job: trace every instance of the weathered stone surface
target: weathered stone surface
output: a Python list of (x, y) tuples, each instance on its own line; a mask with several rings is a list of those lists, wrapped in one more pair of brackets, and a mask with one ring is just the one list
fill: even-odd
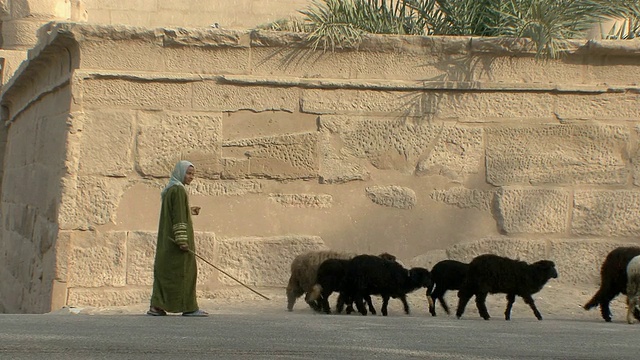
[(485, 130), (486, 146), (487, 181), (494, 185), (504, 185), (521, 183), (538, 184), (622, 184), (627, 182), (628, 170), (626, 166), (626, 148), (630, 133), (624, 126), (595, 125), (553, 125), (536, 127), (509, 127), (489, 128)]
[(435, 264), (440, 261), (448, 259), (447, 252), (442, 249), (438, 250), (431, 251), (427, 253), (419, 255), (409, 260), (409, 261), (406, 267), (422, 267), (431, 270)]
[(521, 188), (502, 188), (496, 194), (496, 208), (498, 225), (501, 231), (508, 234), (525, 233), (564, 233), (568, 228), (569, 200), (569, 192), (564, 190)]
[(232, 141), (279, 136), (286, 134), (291, 134), (312, 133), (318, 131), (318, 116), (313, 114), (306, 114), (298, 112), (274, 111), (257, 112), (249, 111), (237, 111), (235, 112), (226, 114), (222, 117), (223, 141)]
[(135, 231), (127, 233), (126, 241), (126, 285), (153, 285), (153, 273), (157, 236), (157, 232), (150, 232)]
[[(206, 81), (193, 84), (193, 108), (198, 110), (215, 111), (227, 111), (250, 110), (258, 112), (263, 111), (273, 111), (271, 110), (293, 112), (299, 109), (299, 90), (294, 88), (254, 87), (250, 89), (243, 87), (231, 85), (225, 85), (210, 81)], [(252, 96), (245, 96), (249, 92)]]
[(339, 184), (354, 181), (361, 181), (370, 179), (370, 174), (364, 165), (359, 163), (365, 161), (342, 153), (340, 150), (342, 143), (338, 136), (323, 129), (321, 133), (319, 146), (320, 156), (320, 166), (319, 173), (320, 183), (325, 184)]
[(624, 120), (631, 120), (638, 121), (640, 118), (640, 109), (638, 105), (640, 102), (640, 95), (633, 92), (623, 94), (619, 93), (585, 94), (576, 95), (572, 94), (559, 94), (557, 98), (557, 116), (561, 119), (590, 119), (607, 121), (611, 119)]
[(556, 268), (559, 274), (557, 281), (570, 284), (592, 284), (597, 287), (600, 283), (600, 268), (606, 256), (610, 251), (619, 246), (630, 246), (639, 244), (619, 243), (604, 239), (550, 239), (549, 256), (556, 264)]
[[(316, 236), (290, 235), (290, 236), (220, 239), (216, 256), (221, 268), (240, 281), (248, 285), (267, 286), (286, 286), (290, 273), (291, 263), (296, 256), (307, 251), (318, 250), (325, 247), (321, 238)], [(233, 280), (221, 274), (220, 281), (227, 285), (235, 285)]]
[(575, 192), (573, 206), (573, 219), (571, 229), (572, 233), (578, 235), (616, 236), (627, 237), (631, 236), (636, 237), (640, 235), (640, 218), (638, 215), (640, 212), (640, 192), (631, 190), (586, 190)]
[(322, 208), (326, 208), (331, 207), (333, 200), (333, 196), (326, 194), (283, 194), (269, 194), (269, 198), (273, 201), (286, 207)]
[(426, 122), (422, 122), (418, 120), (368, 117), (325, 116), (321, 117), (321, 128), (339, 134), (342, 141), (342, 148), (338, 150), (343, 154), (367, 159), (376, 167), (382, 169), (391, 169), (404, 170), (413, 172), (419, 157), (425, 152), (441, 131), (441, 127), (433, 126)]
[(463, 187), (454, 187), (449, 189), (433, 191), (430, 195), (431, 199), (461, 208), (474, 208), (480, 210), (487, 211), (491, 210), (495, 195), (495, 191), (491, 190), (485, 190), (471, 189)]
[(459, 181), (463, 181), (468, 174), (473, 174), (478, 173), (481, 167), (484, 153), (483, 142), (483, 132), (481, 128), (477, 128), (460, 126), (445, 126), (437, 141), (433, 150), (426, 158), (418, 163), (416, 170), (416, 175), (441, 175)]
[(355, 113), (360, 114), (364, 113), (375, 114), (383, 113), (387, 115), (414, 116), (422, 115), (421, 106), (421, 94), (414, 92), (402, 92), (386, 91), (364, 90), (324, 90), (309, 89), (303, 91), (302, 106), (302, 111), (319, 114)]
[(103, 225), (109, 223), (116, 223), (116, 214), (119, 203), (124, 193), (133, 183), (126, 179), (112, 179), (104, 177), (84, 176), (77, 178), (77, 187), (74, 194), (75, 200), (73, 207), (69, 210), (73, 213), (60, 214), (61, 217), (68, 219), (73, 222), (64, 225), (74, 228), (76, 227), (86, 229), (96, 225)]
[(553, 83), (562, 84), (583, 83), (585, 77), (583, 65), (577, 63), (573, 63), (570, 59), (564, 59), (560, 61), (540, 61), (532, 57), (495, 56), (492, 55), (475, 58), (470, 61), (469, 68), (474, 74), (474, 80), (478, 80), (483, 82), (504, 83), (546, 83), (551, 80)]
[(82, 68), (89, 69), (132, 71), (165, 71), (165, 64), (164, 53), (162, 48), (151, 42), (147, 41), (133, 41), (115, 41), (85, 42), (82, 46), (82, 56), (80, 60)]
[(137, 81), (114, 78), (112, 79), (85, 79), (82, 83), (83, 94), (82, 101), (85, 106), (103, 108), (127, 108), (153, 110), (170, 109), (191, 109), (192, 97), (192, 84), (181, 82), (159, 81), (152, 82), (148, 81)]
[(313, 178), (317, 177), (319, 168), (318, 133), (302, 133), (270, 137), (227, 141), (222, 144), (225, 149), (234, 148), (234, 152), (244, 154), (249, 160), (249, 171), (248, 176), (282, 179)]
[(130, 112), (102, 110), (100, 111), (88, 111), (85, 116), (81, 139), (82, 145), (80, 162), (79, 163), (79, 175), (99, 175), (119, 177), (124, 177), (134, 171), (133, 152), (134, 133), (135, 125), (134, 114)]
[[(635, 146), (631, 146), (630, 153), (632, 169), (633, 181), (633, 185), (640, 186), (640, 147), (636, 144)], [(636, 125), (634, 128), (635, 134), (636, 136), (640, 136), (640, 125)]]
[(68, 284), (69, 288), (80, 287), (125, 286), (126, 282), (126, 242), (127, 232), (119, 231), (102, 233), (93, 231), (77, 231), (72, 234), (69, 252), (68, 269)]
[(468, 263), (474, 258), (479, 255), (489, 253), (529, 262), (533, 262), (547, 258), (547, 246), (545, 240), (533, 239), (517, 239), (505, 237), (489, 237), (477, 241), (465, 242), (454, 245), (446, 249), (448, 258)]
[(197, 179), (190, 188), (190, 193), (194, 195), (211, 196), (240, 196), (250, 194), (263, 193), (263, 186), (261, 182), (257, 180), (239, 180), (235, 181), (231, 180), (222, 180), (214, 181), (216, 180)]
[(365, 189), (367, 197), (373, 202), (379, 205), (403, 209), (411, 209), (416, 205), (417, 199), (415, 191), (409, 188), (397, 186), (372, 186)]
[[(145, 175), (150, 175), (156, 177), (165, 177), (169, 176), (176, 162), (181, 159), (190, 159), (191, 155), (215, 160), (219, 159), (221, 151), (221, 113), (199, 113), (145, 112), (139, 114), (140, 122), (137, 141), (137, 162), (141, 172)], [(216, 169), (209, 171), (205, 169), (202, 173), (212, 176)], [(197, 172), (200, 166), (193, 160)]]
[(434, 94), (425, 94), (422, 104), (423, 113), (432, 114), (435, 118), (477, 122), (484, 121), (515, 119), (523, 119), (554, 118), (555, 102), (553, 95), (542, 93), (504, 92), (456, 92), (456, 93)]
[(141, 303), (147, 303), (151, 296), (151, 287), (137, 288), (132, 288), (128, 287), (122, 288), (79, 288), (73, 287), (68, 289), (68, 295), (67, 306), (93, 306), (97, 307), (118, 306), (123, 306)]

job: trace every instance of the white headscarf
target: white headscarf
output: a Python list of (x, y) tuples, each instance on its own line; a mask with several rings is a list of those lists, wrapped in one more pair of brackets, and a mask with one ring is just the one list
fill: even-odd
[(180, 160), (175, 166), (168, 183), (162, 191), (161, 196), (162, 198), (168, 189), (175, 185), (184, 186), (183, 181), (185, 177), (187, 171), (190, 166), (195, 168), (193, 164), (186, 160)]

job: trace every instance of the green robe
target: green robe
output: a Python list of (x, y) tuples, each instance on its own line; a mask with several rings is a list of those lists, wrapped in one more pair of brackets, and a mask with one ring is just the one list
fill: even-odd
[(196, 295), (197, 265), (194, 253), (181, 251), (178, 244), (188, 244), (190, 250), (195, 251), (194, 234), (187, 193), (183, 186), (175, 185), (166, 191), (162, 199), (162, 205), (160, 217), (154, 268), (154, 279), (151, 306), (163, 309), (168, 312), (189, 312), (198, 310)]

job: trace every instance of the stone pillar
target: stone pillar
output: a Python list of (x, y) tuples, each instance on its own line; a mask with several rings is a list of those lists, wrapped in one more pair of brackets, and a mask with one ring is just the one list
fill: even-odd
[(67, 20), (71, 18), (71, 0), (0, 0), (0, 15), (2, 22), (2, 48), (12, 50), (25, 50), (31, 48), (37, 41), (38, 37), (38, 33), (41, 29), (42, 25), (54, 20)]

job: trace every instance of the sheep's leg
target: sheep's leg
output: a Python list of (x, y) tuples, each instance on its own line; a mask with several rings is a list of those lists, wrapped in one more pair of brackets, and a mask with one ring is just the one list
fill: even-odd
[(542, 317), (535, 304), (534, 299), (530, 296), (532, 295), (525, 295), (527, 296), (522, 296), (526, 304), (528, 304), (532, 310), (534, 314), (538, 320), (542, 320)]
[(376, 315), (376, 311), (372, 303), (372, 300), (370, 295), (366, 295), (368, 296), (365, 296), (365, 300), (367, 303), (369, 310), (369, 311), (372, 315)]
[(320, 300), (322, 311), (323, 311), (327, 314), (330, 314), (331, 312), (329, 302), (328, 300), (332, 292), (329, 291), (325, 292), (323, 290)]
[(432, 316), (436, 316), (435, 309), (435, 302), (436, 298), (433, 295), (433, 289), (436, 283), (432, 283), (431, 285), (427, 287), (426, 294), (426, 299), (427, 297), (429, 311)]
[(456, 315), (457, 318), (461, 318), (461, 317), (465, 310), (466, 306), (470, 299), (473, 294), (469, 292), (461, 290), (458, 293), (458, 299), (459, 297)]
[(363, 303), (363, 299), (362, 295), (358, 294), (353, 298), (353, 299), (358, 310), (363, 316), (367, 315), (367, 311)]
[(611, 286), (605, 277), (601, 286), (594, 296), (583, 307), (586, 311), (600, 304), (600, 310), (602, 318), (607, 322), (611, 322), (610, 302), (618, 295), (618, 292), (611, 294), (612, 291), (610, 290)]
[(511, 313), (512, 307), (515, 301), (516, 295), (514, 294), (507, 294), (506, 299), (507, 297), (507, 306), (504, 314), (505, 316), (505, 320), (510, 320)]
[(488, 294), (489, 293), (483, 292), (479, 292), (475, 294), (477, 295), (475, 300), (477, 308), (481, 317), (486, 320), (487, 320), (491, 319), (486, 306), (486, 298)]
[[(345, 303), (345, 298), (346, 296), (341, 292), (338, 297), (336, 305), (336, 312), (338, 313), (342, 313)], [(347, 314), (353, 312), (352, 302), (347, 305)]]
[(388, 312), (387, 309), (390, 296), (384, 295), (382, 296), (383, 300), (381, 311), (381, 312), (383, 316), (387, 316)]
[(409, 314), (410, 313), (410, 309), (405, 295), (403, 295), (399, 297), (403, 304), (403, 306), (405, 314)]
[(633, 314), (635, 309), (637, 300), (637, 296), (631, 296), (627, 295), (627, 322), (631, 325), (634, 321), (634, 314)]
[(298, 298), (304, 294), (304, 292), (297, 282), (293, 276), (290, 277), (288, 285), (286, 289), (287, 301), (287, 310), (292, 311), (295, 303)]
[[(440, 290), (439, 288), (436, 288), (436, 291), (432, 294), (434, 297), (434, 307), (435, 307), (435, 302), (436, 299), (440, 300), (440, 302), (441, 306), (448, 315), (450, 315), (450, 311), (446, 302), (444, 298), (445, 292), (446, 294), (447, 289)], [(433, 311), (432, 315), (435, 316), (435, 308), (433, 310)]]

